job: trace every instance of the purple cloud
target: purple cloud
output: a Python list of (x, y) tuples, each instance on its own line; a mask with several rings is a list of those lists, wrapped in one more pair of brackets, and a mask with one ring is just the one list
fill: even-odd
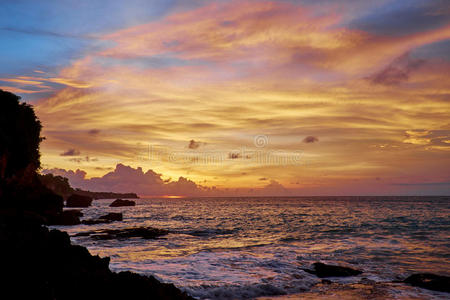
[(199, 195), (203, 193), (204, 188), (198, 185), (194, 182), (181, 176), (177, 181), (164, 181), (161, 177), (162, 175), (150, 170), (144, 173), (141, 167), (135, 168), (121, 164), (117, 164), (115, 169), (101, 177), (86, 178), (86, 172), (81, 170), (71, 171), (67, 171), (63, 169), (48, 169), (41, 171), (45, 174), (51, 173), (55, 175), (59, 175), (68, 178), (70, 183), (73, 187), (78, 188), (95, 191), (128, 192), (134, 192), (141, 195), (150, 195), (154, 196), (171, 195)]
[(80, 151), (76, 149), (71, 148), (64, 152), (59, 155), (62, 156), (75, 156), (80, 155)]
[(314, 143), (319, 141), (318, 137), (312, 136), (308, 136), (303, 139), (303, 143)]

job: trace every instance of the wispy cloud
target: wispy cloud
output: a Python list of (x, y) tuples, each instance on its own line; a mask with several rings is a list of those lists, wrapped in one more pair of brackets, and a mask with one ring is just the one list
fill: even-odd
[(406, 53), (395, 59), (392, 63), (391, 63), (379, 72), (374, 74), (369, 78), (372, 82), (376, 84), (391, 85), (396, 85), (408, 81), (411, 72), (418, 70), (426, 61), (422, 59), (412, 59), (409, 53)]
[(67, 33), (64, 33), (53, 31), (42, 30), (34, 28), (21, 28), (15, 27), (17, 28), (9, 27), (0, 27), (0, 31), (6, 31), (25, 34), (35, 35), (48, 36), (60, 38), (65, 38), (86, 39), (93, 40), (98, 39), (98, 37), (91, 35), (79, 35)]

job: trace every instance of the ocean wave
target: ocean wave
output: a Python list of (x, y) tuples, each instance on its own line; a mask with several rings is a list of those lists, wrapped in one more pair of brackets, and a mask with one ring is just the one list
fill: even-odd
[(184, 290), (192, 296), (201, 299), (212, 299), (216, 300), (229, 299), (249, 299), (266, 296), (277, 296), (297, 293), (307, 291), (312, 285), (302, 282), (298, 282), (298, 286), (285, 288), (272, 284), (266, 283), (239, 285), (229, 285), (219, 286), (207, 285), (191, 287), (185, 287)]
[(199, 237), (206, 237), (218, 235), (224, 235), (233, 234), (240, 230), (241, 229), (226, 229), (212, 228), (208, 228), (210, 229), (205, 229), (191, 230), (180, 232), (181, 233)]

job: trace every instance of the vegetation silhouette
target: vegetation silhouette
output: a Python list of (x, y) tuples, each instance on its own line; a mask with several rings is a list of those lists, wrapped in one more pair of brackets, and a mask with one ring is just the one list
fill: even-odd
[(6, 91), (0, 90), (0, 208), (17, 209), (23, 211), (33, 211), (43, 217), (47, 220), (61, 213), (63, 205), (63, 199), (44, 186), (40, 181), (38, 176), (37, 171), (40, 166), (40, 158), (39, 145), (42, 140), (41, 133), (42, 126), (31, 105), (21, 102), (20, 97), (12, 93)]
[(39, 144), (43, 139), (40, 135), (42, 126), (38, 118), (37, 118), (31, 105), (19, 101), (20, 97), (9, 92), (0, 90), (0, 179), (7, 179), (15, 176), (21, 175), (26, 171), (30, 172), (37, 170), (40, 166), (40, 159)]
[(69, 183), (68, 178), (56, 175), (49, 173), (50, 174), (39, 175), (39, 178), (42, 184), (44, 184), (44, 185), (55, 193), (66, 198), (74, 193), (74, 189), (71, 187)]

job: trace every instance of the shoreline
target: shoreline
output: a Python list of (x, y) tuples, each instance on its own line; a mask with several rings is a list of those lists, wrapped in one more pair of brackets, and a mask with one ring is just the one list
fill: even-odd
[(294, 294), (275, 296), (264, 296), (255, 298), (255, 300), (295, 300), (299, 299), (310, 300), (383, 300), (387, 299), (410, 300), (439, 300), (448, 297), (448, 293), (428, 290), (423, 290), (419, 288), (402, 284), (403, 283), (381, 282), (363, 282), (361, 281), (356, 283), (340, 284), (341, 283), (323, 284), (319, 284), (315, 286), (309, 291)]
[(41, 223), (42, 217), (31, 211), (23, 211), (12, 209), (2, 209), (0, 213), (0, 240), (2, 244), (0, 251), (0, 256), (7, 259), (2, 262), (2, 271), (8, 275), (2, 283), (2, 295), (9, 295), (15, 299), (127, 299), (164, 299), (171, 300), (181, 299), (190, 300), (194, 299), (171, 284), (159, 282), (155, 277), (140, 275), (129, 271), (116, 273), (110, 270), (109, 266), (110, 258), (91, 255), (87, 248), (79, 245), (72, 244), (69, 236), (66, 232), (49, 228)]

